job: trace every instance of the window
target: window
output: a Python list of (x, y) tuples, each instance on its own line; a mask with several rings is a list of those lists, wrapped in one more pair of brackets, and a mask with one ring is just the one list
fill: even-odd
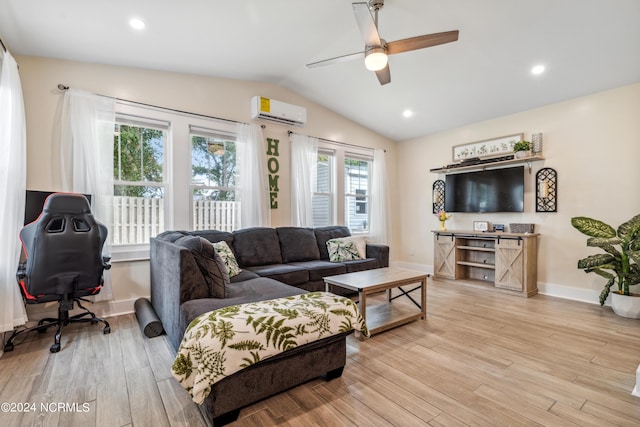
[(236, 200), (235, 190), (237, 178), (235, 135), (219, 134), (213, 131), (191, 127), (191, 149), (192, 179), (191, 183), (192, 195), (192, 228), (196, 230), (209, 229), (232, 231), (239, 228), (240, 215), (239, 204)]
[[(239, 213), (238, 202), (234, 202), (237, 177), (235, 166), (235, 122), (213, 119), (181, 112), (119, 100), (116, 104), (116, 124), (114, 144), (114, 228), (110, 232), (114, 241), (113, 261), (148, 259), (150, 239), (165, 230), (191, 230), (205, 228), (229, 230), (238, 225)], [(223, 204), (232, 204), (232, 209)]]
[(334, 224), (334, 210), (333, 206), (334, 194), (333, 186), (334, 164), (334, 156), (333, 152), (324, 150), (319, 150), (317, 158), (317, 176), (316, 189), (314, 193), (312, 202), (313, 206), (313, 226), (316, 227), (326, 226)]
[(346, 155), (344, 163), (345, 203), (345, 223), (352, 232), (367, 232), (369, 229), (369, 211), (368, 206), (369, 194), (370, 160)]
[(168, 124), (164, 123), (144, 122), (118, 114), (116, 121), (114, 139), (114, 226), (112, 232), (114, 245), (119, 245), (148, 243), (149, 239), (164, 230), (164, 220), (165, 166), (165, 159)]

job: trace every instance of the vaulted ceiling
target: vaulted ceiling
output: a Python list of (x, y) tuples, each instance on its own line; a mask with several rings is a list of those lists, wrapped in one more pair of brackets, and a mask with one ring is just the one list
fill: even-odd
[[(366, 70), (360, 59), (309, 70), (304, 64), (359, 51), (364, 47), (349, 0), (249, 0), (223, 1), (205, 0), (101, 0), (0, 0), (0, 36), (14, 54), (29, 55), (267, 82), (281, 85), (393, 140), (400, 141), (640, 81), (640, 1), (636, 0), (387, 0), (379, 15), (379, 31), (386, 41), (451, 30), (460, 30), (458, 42), (390, 56), (391, 83), (381, 86), (373, 72)], [(129, 19), (136, 17), (146, 22), (145, 30), (131, 29)], [(534, 76), (530, 71), (534, 65), (545, 65), (545, 72)], [(402, 115), (407, 109), (414, 113), (410, 118)]]

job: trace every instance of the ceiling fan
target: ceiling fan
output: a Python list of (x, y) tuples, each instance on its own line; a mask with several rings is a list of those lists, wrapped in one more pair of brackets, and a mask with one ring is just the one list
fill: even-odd
[(424, 35), (388, 42), (381, 38), (378, 31), (378, 12), (384, 5), (384, 0), (369, 0), (369, 2), (360, 2), (352, 3), (353, 11), (361, 34), (365, 43), (365, 51), (332, 58), (305, 65), (309, 68), (328, 65), (358, 58), (364, 56), (365, 65), (367, 69), (374, 71), (381, 85), (387, 84), (391, 81), (387, 55), (390, 55), (425, 48), (451, 42), (458, 40), (459, 30)]

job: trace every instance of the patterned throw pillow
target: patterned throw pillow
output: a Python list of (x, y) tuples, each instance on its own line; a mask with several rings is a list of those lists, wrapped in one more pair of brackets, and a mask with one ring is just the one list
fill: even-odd
[(225, 241), (220, 241), (212, 244), (215, 250), (221, 257), (228, 271), (229, 277), (237, 276), (241, 271), (238, 264), (236, 259), (232, 251), (228, 245)]
[(332, 262), (340, 262), (345, 261), (356, 260), (361, 259), (358, 253), (356, 245), (354, 241), (345, 240), (341, 238), (333, 239), (327, 241), (327, 248), (329, 256), (329, 260)]
[(339, 238), (346, 242), (353, 242), (357, 250), (360, 259), (366, 259), (366, 249), (367, 241), (365, 236), (348, 236), (350, 237), (345, 237)]

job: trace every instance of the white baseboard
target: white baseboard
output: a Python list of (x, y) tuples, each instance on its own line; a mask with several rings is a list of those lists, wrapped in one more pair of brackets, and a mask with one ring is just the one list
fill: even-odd
[[(93, 303), (94, 304), (82, 302), (83, 306), (95, 313), (97, 317), (107, 318), (134, 312), (134, 303), (139, 298), (115, 301), (101, 301)], [(55, 318), (58, 316), (57, 303), (49, 303), (38, 305), (27, 305), (28, 316), (30, 320), (29, 323), (36, 321), (42, 318), (50, 317)], [(70, 316), (81, 313), (84, 311), (76, 307), (70, 312)]]

